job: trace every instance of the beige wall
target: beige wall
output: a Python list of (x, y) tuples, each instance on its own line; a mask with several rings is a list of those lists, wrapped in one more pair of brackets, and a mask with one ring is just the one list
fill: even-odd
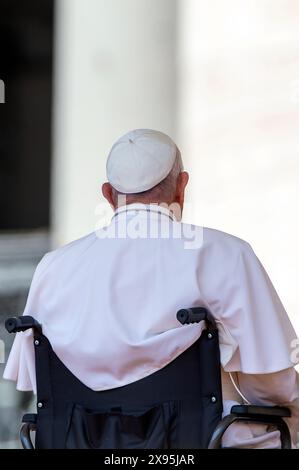
[(295, 0), (252, 0), (248, 1), (230, 0), (213, 0), (209, 2), (194, 0), (180, 0), (179, 65), (179, 110), (178, 114), (181, 146), (192, 177), (189, 198), (197, 204), (190, 215), (195, 222), (230, 232), (250, 242), (263, 262), (299, 331), (299, 251), (298, 247), (299, 231), (298, 211), (299, 191), (299, 146), (298, 135), (299, 113), (299, 2)]

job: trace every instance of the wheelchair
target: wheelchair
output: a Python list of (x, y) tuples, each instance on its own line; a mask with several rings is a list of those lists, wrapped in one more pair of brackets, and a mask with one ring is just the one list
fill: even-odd
[[(17, 333), (32, 329), (35, 353), (37, 388), (37, 414), (24, 414), (20, 431), (20, 439), (24, 449), (218, 449), (222, 448), (221, 443), (222, 437), (227, 428), (236, 421), (255, 422), (273, 425), (280, 431), (282, 449), (292, 448), (289, 429), (283, 418), (290, 417), (290, 412), (288, 408), (274, 406), (268, 407), (245, 405), (233, 406), (229, 415), (222, 419), (222, 398), (220, 357), (218, 333), (215, 321), (207, 309), (200, 307), (185, 309), (177, 311), (177, 320), (183, 325), (205, 321), (206, 327), (197, 341), (166, 366), (150, 375), (137, 381), (115, 389), (100, 391), (94, 391), (87, 387), (72, 374), (55, 354), (47, 337), (43, 334), (41, 325), (33, 317), (27, 316), (9, 318), (5, 324), (8, 333)], [(35, 431), (35, 448), (32, 442), (31, 435)]]

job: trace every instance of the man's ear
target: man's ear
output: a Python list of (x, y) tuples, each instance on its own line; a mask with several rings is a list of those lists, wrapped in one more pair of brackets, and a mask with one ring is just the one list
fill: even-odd
[(104, 197), (108, 202), (113, 209), (115, 209), (115, 205), (113, 195), (113, 189), (109, 182), (107, 182), (102, 185), (102, 193)]
[(189, 175), (185, 170), (183, 173), (182, 171), (178, 177), (177, 184), (177, 186), (176, 203), (177, 201), (180, 205), (182, 209), (184, 204), (185, 190), (189, 180)]

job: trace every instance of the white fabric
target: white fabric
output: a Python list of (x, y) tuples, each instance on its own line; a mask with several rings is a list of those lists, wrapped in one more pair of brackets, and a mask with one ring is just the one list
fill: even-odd
[[(246, 374), (253, 374), (256, 379), (250, 381), (253, 403), (267, 398), (275, 403), (296, 400), (298, 391), (295, 382), (287, 376), (273, 382), (273, 386), (264, 388), (265, 376), (272, 381), (271, 374), (288, 369), (294, 372), (292, 359), (292, 342), (296, 335), (284, 309), (264, 269), (249, 245), (236, 237), (216, 230), (178, 223), (164, 207), (137, 205), (128, 206), (117, 211), (109, 226), (46, 255), (37, 267), (33, 280), (24, 314), (33, 316), (42, 323), (43, 329), (58, 356), (76, 377), (93, 390), (111, 389), (136, 381), (162, 368), (190, 346), (201, 334), (204, 324), (181, 325), (176, 319), (177, 310), (185, 307), (206, 306), (216, 319), (220, 333), (221, 360), (225, 372), (239, 372), (246, 392)], [(17, 334), (3, 377), (16, 381), (18, 390), (36, 390), (34, 355), (31, 332)], [(236, 396), (228, 395), (227, 400), (236, 401)]]
[[(299, 447), (299, 377), (294, 368), (289, 368), (281, 371), (269, 374), (250, 375), (242, 373), (234, 374), (237, 378), (238, 384), (246, 398), (253, 404), (263, 406), (272, 406), (277, 405), (289, 407), (292, 417), (285, 419), (290, 429), (293, 444), (293, 448)], [(271, 426), (262, 424), (250, 423), (245, 424), (235, 423), (228, 428), (222, 440), (222, 445), (226, 447), (253, 448), (280, 448), (281, 444), (279, 431), (271, 429)], [(222, 371), (222, 380), (224, 404), (224, 409), (223, 416), (229, 415), (231, 407), (241, 403), (240, 398), (230, 382), (228, 374)]]
[(128, 194), (142, 192), (151, 189), (167, 177), (173, 167), (177, 153), (177, 148), (175, 143), (166, 135), (160, 132), (148, 129), (137, 129), (126, 134), (119, 139), (113, 146), (109, 154), (106, 167), (108, 180), (112, 186), (120, 192)]

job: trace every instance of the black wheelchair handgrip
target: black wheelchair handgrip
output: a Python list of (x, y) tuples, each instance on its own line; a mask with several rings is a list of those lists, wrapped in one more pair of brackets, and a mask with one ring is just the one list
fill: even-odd
[(33, 317), (29, 316), (21, 316), (19, 317), (12, 317), (7, 319), (5, 323), (5, 327), (8, 332), (11, 333), (23, 332), (31, 328), (35, 328), (36, 330), (41, 331), (41, 326)]
[(194, 308), (190, 308), (182, 309), (177, 312), (177, 318), (180, 323), (183, 324), (199, 323), (200, 321), (207, 320), (208, 318), (208, 312), (205, 308), (201, 307), (198, 307)]

